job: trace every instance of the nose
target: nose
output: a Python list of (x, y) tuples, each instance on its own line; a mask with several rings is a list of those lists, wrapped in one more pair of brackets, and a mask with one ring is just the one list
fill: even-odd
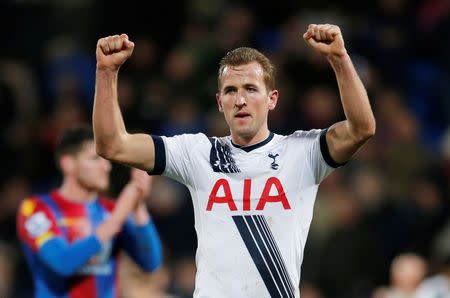
[(235, 105), (240, 108), (246, 105), (247, 100), (246, 98), (245, 91), (244, 93), (241, 89), (240, 91), (238, 91), (236, 96), (237, 96)]

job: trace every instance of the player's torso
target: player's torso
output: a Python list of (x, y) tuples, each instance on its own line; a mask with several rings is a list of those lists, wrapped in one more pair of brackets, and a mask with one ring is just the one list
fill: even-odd
[(301, 148), (291, 148), (286, 137), (275, 135), (271, 142), (247, 152), (234, 146), (228, 142), (220, 142), (216, 139), (211, 139), (211, 146), (201, 149), (193, 161), (194, 181), (190, 187), (194, 207), (198, 240), (197, 262), (198, 268), (196, 297), (268, 297), (293, 297), (299, 294), (294, 284), (298, 284), (303, 250), (312, 214), (312, 209), (317, 186), (304, 176), (309, 169), (303, 161)]
[[(53, 200), (51, 207), (57, 218), (57, 223), (61, 230), (63, 235), (69, 243), (86, 238), (94, 233), (99, 224), (103, 222), (109, 215), (113, 207), (113, 203), (103, 199), (97, 199), (86, 204), (77, 204), (65, 200), (56, 193), (52, 193), (51, 196)], [(77, 275), (82, 276), (88, 276), (92, 275), (103, 276), (108, 276), (114, 274), (114, 263), (113, 256), (116, 252), (113, 250), (116, 239), (103, 244), (100, 253), (94, 257), (85, 265), (78, 270)]]

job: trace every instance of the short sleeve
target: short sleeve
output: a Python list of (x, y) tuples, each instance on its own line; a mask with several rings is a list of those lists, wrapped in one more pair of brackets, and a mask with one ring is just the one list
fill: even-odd
[(149, 172), (149, 174), (166, 176), (186, 185), (190, 185), (192, 178), (192, 157), (201, 142), (207, 138), (202, 134), (184, 134), (171, 137), (152, 136), (155, 146), (155, 166), (152, 172)]
[(315, 183), (318, 184), (324, 180), (333, 170), (342, 165), (334, 162), (329, 153), (328, 148), (325, 137), (327, 130), (315, 129), (307, 131), (296, 131), (294, 134), (295, 137), (301, 140), (301, 145), (302, 143), (306, 152), (306, 158), (311, 170), (315, 180)]
[(20, 239), (34, 251), (38, 251), (41, 246), (48, 241), (56, 236), (61, 235), (61, 231), (57, 224), (56, 218), (47, 205), (37, 198), (26, 198), (21, 204), (18, 210), (17, 219), (17, 232)]

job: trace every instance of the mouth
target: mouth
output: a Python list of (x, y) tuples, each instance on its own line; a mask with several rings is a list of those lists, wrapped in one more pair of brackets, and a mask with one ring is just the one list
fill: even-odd
[(235, 114), (235, 118), (242, 119), (246, 119), (244, 118), (250, 117), (250, 114), (245, 112), (239, 112)]

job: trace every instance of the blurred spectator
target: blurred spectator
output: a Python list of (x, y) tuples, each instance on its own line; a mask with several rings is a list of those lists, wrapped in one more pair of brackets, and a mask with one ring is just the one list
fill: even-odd
[(170, 105), (168, 113), (167, 118), (162, 124), (161, 131), (162, 135), (171, 136), (178, 134), (189, 133), (193, 133), (203, 130), (203, 124), (199, 117), (199, 111), (196, 105), (191, 104), (194, 102), (192, 99), (184, 97), (180, 97), (175, 99), (174, 99), (172, 104)]
[(430, 178), (421, 178), (414, 181), (411, 187), (412, 197), (411, 207), (412, 219), (411, 217), (412, 226), (411, 249), (423, 256), (428, 257), (432, 256), (432, 244), (437, 234), (444, 225), (449, 216), (448, 202), (447, 205), (438, 185)]
[(391, 265), (391, 282), (389, 287), (377, 289), (374, 294), (374, 298), (415, 298), (417, 294), (417, 290), (420, 284), (426, 275), (427, 271), (427, 265), (425, 260), (421, 257), (412, 253), (406, 253), (398, 256), (394, 259)]
[(80, 42), (72, 36), (62, 35), (48, 41), (45, 54), (47, 60), (46, 67), (44, 71), (46, 88), (50, 105), (67, 96), (76, 97), (80, 98), (80, 104), (89, 109), (92, 107), (94, 93), (95, 73), (95, 60), (85, 48), (81, 47)]
[(196, 245), (196, 236), (194, 228), (194, 219), (191, 200), (187, 188), (181, 184), (165, 177), (155, 176), (153, 181), (153, 186), (149, 206), (153, 219), (163, 241), (167, 247), (166, 253), (171, 256), (175, 256), (186, 254), (194, 254)]
[(441, 173), (443, 177), (443, 184), (445, 185), (445, 189), (447, 193), (450, 193), (450, 125), (443, 137), (441, 142), (441, 149), (442, 163), (441, 167), (442, 171)]
[(386, 188), (391, 199), (399, 200), (403, 200), (407, 199), (410, 187), (410, 183), (416, 178), (422, 174), (428, 158), (426, 149), (420, 141), (419, 134), (420, 128), (414, 115), (406, 109), (402, 102), (404, 102), (400, 94), (392, 90), (384, 90), (376, 95), (375, 101), (377, 102), (377, 120), (383, 124), (378, 132), (384, 143), (390, 144), (384, 147), (380, 161), (383, 165), (386, 178)]
[(361, 207), (354, 194), (347, 189), (344, 188), (339, 190), (335, 189), (335, 193), (328, 199), (333, 211), (332, 216), (333, 221), (331, 226), (333, 227), (322, 248), (319, 256), (313, 261), (318, 268), (318, 282), (327, 297), (359, 297), (368, 293), (372, 288), (379, 275), (380, 255), (377, 249), (376, 240), (370, 226), (365, 223), (361, 215)]
[(141, 270), (126, 254), (122, 254), (120, 261), (119, 282), (122, 286), (121, 292), (121, 297), (126, 298), (139, 298), (143, 297), (162, 298), (167, 298), (176, 297), (168, 293), (171, 279), (170, 271), (167, 266), (164, 264), (153, 273), (147, 273)]
[(183, 298), (187, 298), (192, 297), (194, 292), (195, 286), (195, 281), (196, 267), (195, 262), (193, 257), (189, 255), (185, 255), (176, 259), (173, 266), (174, 270), (173, 282), (171, 287), (171, 291), (176, 297)]
[(417, 291), (417, 298), (440, 297), (450, 297), (450, 221), (448, 221), (441, 230), (439, 234), (434, 239), (432, 247), (432, 255), (431, 259), (434, 266), (432, 274), (422, 282)]
[(254, 16), (250, 10), (244, 6), (230, 4), (226, 9), (221, 10), (221, 15), (218, 19), (217, 26), (213, 36), (215, 37), (215, 43), (217, 46), (221, 56), (229, 50), (239, 46), (244, 46), (251, 43), (252, 32), (253, 32), (255, 23)]
[(5, 298), (14, 298), (13, 293), (14, 295), (14, 281), (13, 279), (15, 275), (15, 257), (11, 248), (6, 243), (0, 242), (0, 297)]
[(321, 293), (319, 289), (315, 286), (311, 284), (305, 283), (301, 285), (300, 289), (301, 297), (304, 298), (322, 298), (324, 297)]
[(6, 182), (0, 190), (0, 198), (1, 202), (0, 215), (0, 241), (10, 242), (17, 240), (16, 231), (16, 212), (23, 198), (28, 196), (30, 193), (30, 188), (28, 180), (24, 177), (20, 176), (11, 176)]
[(296, 112), (297, 114), (302, 115), (301, 122), (293, 123), (291, 124), (294, 126), (304, 127), (304, 129), (310, 129), (315, 128), (328, 127), (339, 120), (344, 118), (340, 117), (341, 111), (342, 113), (339, 101), (338, 94), (332, 89), (322, 85), (315, 85), (304, 93), (297, 101), (299, 108)]

